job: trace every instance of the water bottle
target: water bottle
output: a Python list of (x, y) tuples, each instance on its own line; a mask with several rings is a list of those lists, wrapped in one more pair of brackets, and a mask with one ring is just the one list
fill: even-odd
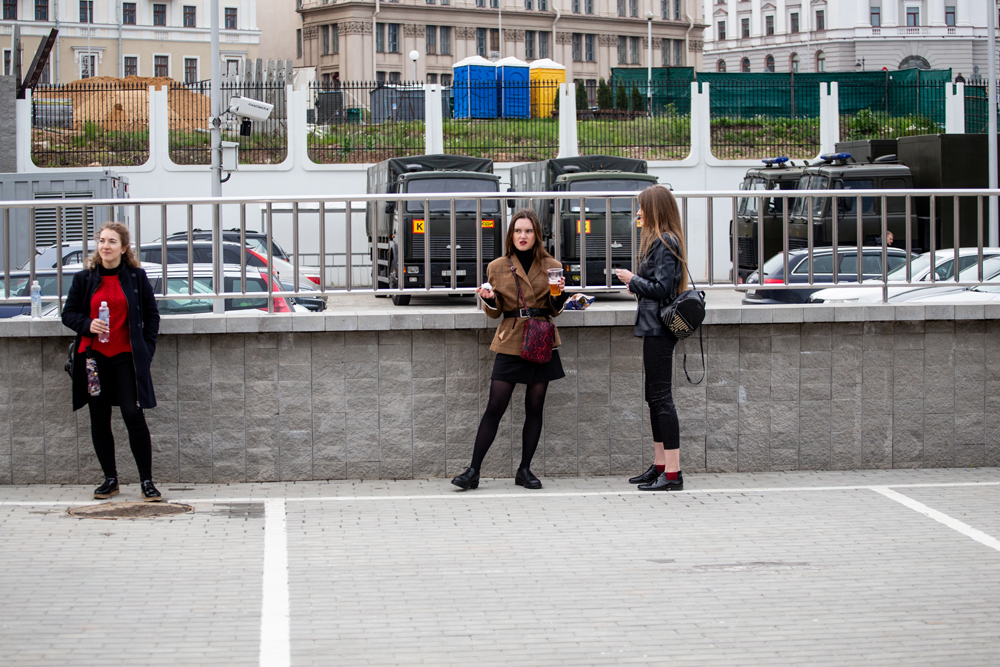
[[(107, 302), (102, 301), (99, 310), (99, 319), (110, 325), (110, 314)], [(99, 334), (98, 339), (100, 343), (108, 343), (110, 339), (110, 330)]]
[(30, 288), (31, 306), (31, 318), (41, 318), (41, 289), (37, 280), (34, 280)]

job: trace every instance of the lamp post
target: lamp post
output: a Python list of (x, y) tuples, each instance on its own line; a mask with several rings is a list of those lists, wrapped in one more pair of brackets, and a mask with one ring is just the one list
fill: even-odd
[(647, 112), (650, 117), (652, 114), (652, 88), (651, 84), (652, 74), (652, 36), (651, 31), (654, 15), (651, 10), (644, 13), (647, 20), (647, 44), (648, 48), (647, 59)]
[(413, 69), (414, 75), (413, 80), (415, 84), (417, 81), (417, 61), (419, 57), (419, 52), (416, 50), (411, 50), (408, 55), (413, 63)]

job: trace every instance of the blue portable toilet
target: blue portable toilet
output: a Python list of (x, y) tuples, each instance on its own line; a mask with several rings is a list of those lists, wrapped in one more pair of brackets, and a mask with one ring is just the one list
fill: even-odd
[(472, 56), (456, 63), (453, 67), (454, 118), (497, 118), (496, 65), (480, 56)]
[(497, 106), (500, 116), (506, 118), (529, 118), (530, 111), (529, 64), (514, 57), (507, 57), (496, 62)]

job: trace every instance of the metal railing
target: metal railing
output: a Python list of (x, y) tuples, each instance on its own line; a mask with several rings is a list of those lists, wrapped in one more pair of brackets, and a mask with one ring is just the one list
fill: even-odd
[[(594, 89), (586, 88), (586, 105), (579, 104), (583, 99), (578, 99), (577, 117), (579, 150), (581, 154), (604, 154), (650, 160), (677, 160), (685, 158), (691, 150), (691, 83), (654, 81), (650, 87), (646, 81), (621, 81)], [(580, 98), (585, 96), (578, 92)]]
[[(106, 206), (132, 229), (135, 246), (142, 249), (151, 225), (157, 231), (163, 258), (167, 257), (168, 231), (180, 221), (186, 234), (186, 294), (169, 292), (165, 279), (156, 297), (161, 300), (266, 299), (268, 313), (275, 312), (275, 299), (300, 295), (300, 262), (305, 253), (300, 241), (303, 232), (300, 212), (306, 205), (315, 210), (319, 252), (309, 247), (310, 258), (318, 254), (318, 266), (326, 266), (328, 256), (343, 256), (345, 284), (331, 288), (322, 280), (317, 290), (323, 295), (365, 293), (377, 295), (470, 294), (484, 281), (485, 267), (492, 258), (484, 249), (484, 234), (499, 227), (500, 239), (505, 238), (510, 213), (504, 203), (509, 194), (461, 193), (235, 198), (101, 200), (64, 200), (55, 206), (58, 221), (64, 221), (65, 208)], [(957, 267), (963, 237), (976, 239), (964, 247), (976, 250), (977, 280), (961, 280), (958, 271), (945, 284), (961, 287), (977, 286), (995, 276), (984, 274), (984, 247), (989, 232), (986, 213), (990, 197), (1000, 196), (1000, 190), (800, 190), (750, 194), (746, 191), (676, 192), (685, 239), (700, 289), (750, 289), (762, 287), (760, 282), (742, 283), (735, 270), (720, 280), (717, 269), (728, 269), (739, 254), (739, 236), (728, 234), (739, 217), (740, 199), (757, 198), (757, 229), (763, 228), (767, 200), (773, 197), (782, 201), (782, 280), (766, 284), (768, 290), (815, 288), (914, 285), (910, 265), (919, 252), (930, 252), (930, 276), (920, 286), (939, 283), (934, 269), (938, 251), (953, 249)], [(532, 198), (540, 202), (553, 201), (553, 210), (572, 212), (551, 226), (553, 255), (572, 273), (579, 270), (579, 282), (566, 291), (618, 292), (625, 288), (613, 278), (613, 268), (636, 268), (640, 229), (633, 223), (637, 209), (636, 192), (531, 192)], [(212, 289), (195, 295), (193, 233), (196, 218), (219, 220), (221, 229), (237, 220), (241, 246), (245, 248), (249, 207), (261, 208), (267, 242), (266, 265), (273, 271), (274, 207), (291, 205), (292, 289), (276, 289), (274, 278), (266, 280), (266, 292), (247, 289), (248, 264), (241, 262), (233, 290), (218, 289), (225, 272), (221, 237), (213, 238)], [(355, 253), (328, 252), (328, 241), (342, 240), (344, 248), (354, 248), (352, 224), (331, 230), (334, 213), (349, 221), (368, 205), (394, 204), (394, 212), (412, 211), (402, 203), (414, 201), (425, 234), (434, 228), (449, 241), (445, 254), (432, 257), (431, 243), (423, 243), (421, 256), (415, 257), (405, 246), (408, 235), (394, 227), (391, 243), (382, 243), (377, 234), (369, 245), (371, 280), (359, 285), (354, 279)], [(789, 258), (793, 251), (806, 252), (811, 261), (816, 250), (827, 245), (815, 232), (831, 221), (833, 255), (872, 248), (865, 234), (879, 233), (880, 277), (861, 284), (862, 268), (859, 260), (857, 274), (840, 271), (835, 261), (830, 280), (817, 279), (810, 261), (807, 281), (795, 282), (789, 279)], [(30, 296), (11, 293), (10, 245), (12, 211), (28, 209), (30, 245), (34, 246), (35, 209), (53, 206), (53, 202), (19, 201), (2, 204), (2, 237), (6, 251), (2, 300), (6, 303), (27, 303)], [(475, 282), (458, 285), (459, 252), (457, 219), (461, 214), (473, 220)], [(889, 282), (887, 232), (900, 231), (893, 245), (905, 252), (906, 280)], [(402, 277), (410, 266), (425, 277), (439, 271), (442, 280), (435, 286), (436, 275), (417, 288), (381, 285), (393, 270)], [(972, 217), (964, 216), (957, 225), (943, 218), (937, 204), (950, 201), (956, 211), (971, 202)], [(627, 217), (629, 230), (619, 241), (596, 228), (615, 229), (615, 214)], [(791, 243), (789, 231), (793, 224), (804, 224), (807, 236), (804, 248)], [(758, 266), (764, 266), (764, 234), (755, 234)], [(564, 251), (565, 235), (576, 236), (580, 256)], [(56, 295), (64, 294), (63, 264), (56, 262)], [(28, 262), (28, 285), (37, 276), (36, 254)], [(431, 202), (446, 202), (446, 209), (431, 217)], [(613, 243), (628, 241), (627, 254), (613, 252)], [(65, 224), (57, 225), (57, 248), (62, 246)], [(604, 265), (595, 277), (587, 259)], [(844, 208), (854, 213), (841, 215), (839, 201), (850, 202)], [(83, 256), (93, 247), (84, 235)], [(801, 198), (803, 205), (796, 214), (794, 204)], [(918, 214), (926, 202), (926, 218)], [(494, 254), (503, 255), (502, 242)], [(892, 211), (904, 211), (902, 219)]]
[(818, 86), (795, 86), (794, 79), (776, 79), (772, 81), (759, 79), (750, 81), (732, 80), (719, 81), (711, 83), (711, 153), (721, 159), (742, 159), (787, 156), (793, 158), (811, 158), (818, 154), (820, 147), (818, 100)]

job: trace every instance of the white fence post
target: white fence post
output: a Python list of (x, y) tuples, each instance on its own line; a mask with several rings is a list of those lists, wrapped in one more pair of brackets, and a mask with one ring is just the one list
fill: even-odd
[(949, 134), (965, 134), (965, 95), (964, 91), (965, 83), (960, 83), (954, 84), (948, 82), (944, 84), (945, 88), (945, 96), (946, 104), (945, 108), (946, 116), (945, 131)]
[(575, 157), (579, 155), (578, 148), (576, 95), (576, 84), (560, 83), (558, 93), (560, 97), (559, 102), (559, 151), (557, 157)]
[(711, 125), (710, 86), (709, 82), (691, 82), (690, 130), (691, 154), (697, 159), (700, 164), (707, 164), (711, 156)]
[(425, 108), (425, 154), (444, 154), (443, 139), (443, 125), (442, 94), (440, 84), (424, 84)]
[[(838, 83), (834, 82), (820, 83), (820, 154), (836, 152), (835, 146), (840, 140), (839, 95)], [(829, 85), (829, 92), (826, 90)]]

